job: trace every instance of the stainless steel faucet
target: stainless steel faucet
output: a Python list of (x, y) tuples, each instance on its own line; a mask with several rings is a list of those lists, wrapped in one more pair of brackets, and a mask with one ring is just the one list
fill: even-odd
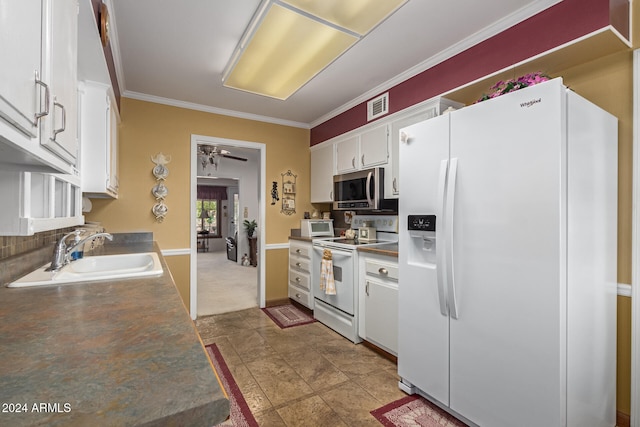
[(84, 244), (86, 241), (100, 237), (105, 237), (109, 240), (113, 240), (113, 236), (109, 233), (96, 233), (88, 236), (74, 243), (70, 246), (67, 246), (66, 241), (69, 237), (79, 235), (84, 230), (76, 230), (63, 236), (57, 243), (55, 247), (52, 261), (50, 266), (45, 271), (57, 271), (71, 262), (70, 254), (78, 247)]

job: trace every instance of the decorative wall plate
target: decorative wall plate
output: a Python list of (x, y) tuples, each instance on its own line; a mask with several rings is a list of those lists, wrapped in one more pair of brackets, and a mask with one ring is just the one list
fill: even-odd
[(152, 188), (152, 193), (156, 199), (164, 199), (168, 194), (168, 188), (163, 184), (165, 183), (161, 181)]
[(153, 169), (153, 174), (156, 178), (157, 179), (164, 180), (168, 176), (169, 172), (167, 168), (162, 164), (157, 164)]
[(166, 206), (162, 200), (161, 200), (153, 206), (152, 211), (155, 216), (157, 221), (162, 222), (168, 211), (168, 207)]

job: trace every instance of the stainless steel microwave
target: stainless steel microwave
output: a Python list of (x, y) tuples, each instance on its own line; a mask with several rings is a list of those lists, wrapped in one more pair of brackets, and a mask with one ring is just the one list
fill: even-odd
[(381, 209), (381, 204), (384, 199), (384, 168), (373, 168), (365, 170), (334, 176), (333, 181), (334, 194), (333, 210), (377, 210)]

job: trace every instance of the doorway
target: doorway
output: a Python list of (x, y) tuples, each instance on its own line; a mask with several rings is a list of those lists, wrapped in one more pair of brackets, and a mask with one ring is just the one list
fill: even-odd
[[(265, 144), (196, 135), (191, 136), (191, 177), (190, 314), (193, 319), (200, 316), (238, 310), (252, 306), (265, 307), (265, 269), (261, 262), (249, 267), (242, 266), (242, 256), (249, 251), (249, 242), (242, 224), (246, 220), (256, 220), (258, 227), (256, 231), (257, 241), (257, 260), (264, 260), (265, 192), (264, 188), (265, 176), (266, 150)], [(218, 201), (198, 201), (198, 186), (202, 189), (207, 186), (226, 190)], [(232, 239), (235, 251), (229, 251), (228, 238)], [(235, 254), (236, 261), (231, 260)]]

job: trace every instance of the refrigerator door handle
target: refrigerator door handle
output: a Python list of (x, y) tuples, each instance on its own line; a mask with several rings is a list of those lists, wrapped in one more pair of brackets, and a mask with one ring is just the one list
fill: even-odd
[(459, 311), (457, 305), (454, 275), (454, 251), (453, 242), (455, 194), (457, 171), (457, 158), (450, 159), (447, 187), (445, 227), (446, 227), (446, 240), (445, 244), (447, 253), (446, 260), (447, 268), (446, 272), (448, 287), (447, 285), (448, 305), (451, 317), (455, 319), (459, 318)]
[[(442, 315), (447, 316), (449, 315), (447, 304), (446, 289), (445, 285), (446, 279), (446, 275), (445, 270), (446, 266), (445, 261), (445, 251), (446, 249), (443, 223), (445, 221), (440, 221), (440, 223), (436, 222), (436, 270), (438, 294), (440, 309)], [(436, 218), (444, 219), (445, 205), (445, 196), (447, 172), (449, 161), (446, 159), (441, 161), (439, 176), (437, 206)]]

